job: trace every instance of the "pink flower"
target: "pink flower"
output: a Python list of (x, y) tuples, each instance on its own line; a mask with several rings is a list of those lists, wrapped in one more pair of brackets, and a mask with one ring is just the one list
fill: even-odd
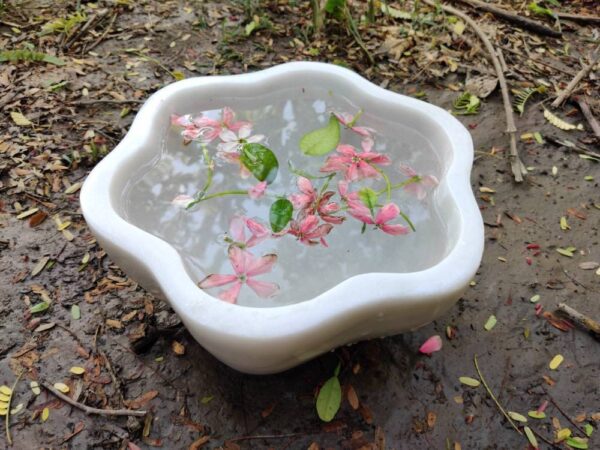
[(223, 143), (218, 144), (217, 149), (220, 152), (231, 152), (235, 151), (239, 152), (245, 143), (256, 143), (261, 141), (264, 139), (264, 135), (257, 135), (251, 136), (252, 128), (249, 124), (243, 126), (239, 129), (237, 134), (229, 129), (223, 129), (219, 135), (219, 136)]
[(198, 140), (204, 143), (209, 143), (217, 137), (221, 131), (221, 124), (216, 120), (201, 116), (194, 118), (188, 114), (183, 116), (171, 115), (171, 124), (177, 126), (185, 128), (181, 133), (186, 143), (194, 140)]
[[(229, 229), (230, 241), (235, 245), (242, 248), (250, 248), (257, 245), (269, 237), (269, 231), (265, 226), (254, 220), (243, 216), (236, 215), (231, 220)], [(247, 229), (250, 233), (250, 237), (246, 240), (245, 229)]]
[(301, 210), (306, 209), (312, 205), (316, 201), (318, 194), (314, 188), (310, 180), (300, 175), (297, 180), (297, 185), (300, 192), (299, 194), (293, 194), (288, 197), (295, 209)]
[(349, 214), (366, 224), (374, 225), (386, 233), (392, 235), (401, 235), (409, 233), (409, 228), (399, 224), (391, 224), (387, 223), (398, 217), (400, 213), (399, 207), (393, 203), (389, 203), (381, 207), (373, 220), (371, 211), (363, 203), (349, 205)]
[(233, 131), (237, 131), (244, 127), (251, 127), (251, 123), (247, 121), (234, 121), (235, 117), (235, 114), (232, 109), (228, 107), (224, 107), (222, 111), (222, 125), (226, 128)]
[(357, 115), (353, 116), (348, 113), (334, 113), (334, 114), (340, 123), (361, 136), (366, 137), (370, 137), (375, 131), (374, 129), (366, 127), (358, 127), (354, 125), (358, 118), (362, 113), (359, 112)]
[(288, 233), (294, 236), (302, 243), (309, 245), (316, 245), (320, 242), (323, 246), (328, 246), (324, 238), (334, 226), (330, 224), (323, 224), (319, 225), (319, 220), (317, 216), (313, 215), (306, 215), (303, 219), (293, 220), (290, 222), (290, 226)]
[(427, 339), (422, 345), (419, 349), (419, 353), (420, 352), (427, 355), (431, 355), (431, 353), (441, 350), (442, 346), (442, 341), (440, 335), (434, 335)]
[(265, 193), (267, 186), (267, 181), (263, 181), (258, 183), (254, 186), (248, 189), (248, 194), (251, 199), (257, 199), (263, 196)]
[(175, 197), (171, 202), (173, 205), (181, 208), (184, 209), (194, 200), (194, 198), (188, 195), (183, 194)]
[(337, 225), (342, 223), (345, 219), (344, 217), (332, 215), (340, 210), (340, 206), (335, 202), (330, 202), (331, 197), (336, 194), (332, 191), (327, 191), (318, 199), (316, 207), (316, 211), (321, 219), (326, 222)]
[(240, 157), (240, 153), (234, 151), (232, 152), (217, 152), (216, 156), (220, 159), (226, 162), (236, 164), (239, 166), (240, 172), (240, 176), (245, 179), (251, 175), (250, 171), (242, 164)]
[(432, 175), (419, 175), (414, 169), (409, 166), (404, 164), (400, 164), (399, 167), (400, 172), (404, 175), (411, 178), (416, 177), (419, 179), (404, 186), (404, 189), (411, 194), (417, 197), (417, 199), (422, 200), (426, 197), (428, 189), (432, 188), (438, 185), (439, 183), (438, 179)]
[(366, 140), (362, 143), (363, 148), (363, 152), (358, 153), (353, 146), (343, 144), (338, 146), (336, 150), (338, 155), (329, 156), (324, 165), (320, 170), (322, 172), (344, 172), (345, 180), (351, 182), (367, 178), (374, 178), (379, 177), (379, 173), (375, 165), (389, 165), (391, 161), (387, 156), (372, 151), (372, 141)]
[(276, 254), (269, 254), (258, 258), (246, 251), (236, 246), (229, 246), (228, 255), (235, 274), (226, 275), (222, 274), (211, 274), (198, 283), (199, 287), (203, 289), (207, 289), (232, 284), (232, 286), (219, 294), (220, 299), (229, 303), (236, 303), (238, 297), (243, 284), (247, 284), (259, 297), (264, 298), (272, 296), (279, 290), (279, 286), (274, 283), (255, 280), (254, 277), (270, 272), (277, 259)]

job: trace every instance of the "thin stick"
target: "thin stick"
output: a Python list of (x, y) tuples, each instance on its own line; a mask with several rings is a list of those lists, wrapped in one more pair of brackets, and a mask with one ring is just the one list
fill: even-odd
[(590, 73), (593, 68), (600, 58), (600, 45), (597, 46), (592, 55), (590, 63), (584, 66), (571, 81), (567, 86), (563, 92), (552, 102), (551, 106), (555, 108), (559, 106), (568, 98), (579, 83), (583, 79)]
[(7, 409), (5, 418), (5, 422), (7, 441), (12, 446), (12, 440), (10, 432), (10, 411), (12, 400), (13, 395), (17, 384), (25, 371), (21, 371), (17, 377), (15, 381), (12, 386), (11, 391), (7, 405)]
[(474, 364), (479, 377), (481, 381), (487, 392), (494, 402), (499, 409), (511, 425), (518, 433), (522, 435), (522, 433), (507, 413), (501, 405), (489, 387), (483, 376), (478, 364), (477, 355), (474, 355)]
[(502, 8), (497, 7), (490, 4), (484, 3), (478, 0), (459, 0), (477, 9), (479, 9), (491, 13), (497, 17), (523, 28), (541, 35), (558, 38), (562, 36), (561, 32), (552, 29), (540, 23), (525, 17), (513, 13)]
[(579, 312), (565, 303), (560, 303), (558, 307), (559, 311), (568, 316), (568, 318), (591, 333), (595, 338), (600, 338), (600, 324), (591, 318)]
[(288, 433), (290, 434), (270, 435), (260, 435), (244, 436), (228, 439), (224, 442), (235, 442), (247, 440), (268, 439), (278, 439), (292, 437), (301, 436), (304, 434), (298, 433)]
[(584, 98), (578, 97), (573, 98), (579, 106), (582, 113), (586, 119), (588, 123), (597, 137), (600, 138), (600, 125), (593, 115), (593, 114), (588, 104)]
[(556, 407), (559, 412), (584, 436), (587, 436), (584, 430), (576, 423), (572, 420), (570, 416), (565, 413), (565, 412), (543, 386), (542, 388), (546, 395), (550, 400), (554, 407)]
[(116, 19), (118, 14), (116, 12), (112, 17), (109, 24), (99, 38), (92, 44), (87, 48), (85, 50), (86, 53), (91, 51), (92, 50), (101, 43), (112, 28), (113, 25)]
[(523, 177), (528, 172), (518, 154), (516, 134), (517, 130), (514, 122), (513, 109), (510, 99), (507, 85), (501, 65), (493, 45), (486, 35), (473, 19), (463, 12), (453, 7), (441, 3), (437, 4), (432, 0), (423, 0), (423, 2), (435, 8), (439, 7), (452, 14), (459, 17), (469, 25), (471, 26), (484, 45), (491, 59), (500, 84), (506, 119), (506, 132), (509, 136), (510, 148), (510, 154), (509, 156), (512, 173), (516, 182), (523, 182)]
[(583, 15), (573, 14), (567, 13), (555, 12), (555, 15), (561, 19), (570, 20), (575, 22), (590, 23), (596, 23), (600, 24), (600, 16)]
[(41, 381), (38, 383), (51, 393), (60, 399), (74, 407), (83, 411), (89, 415), (94, 414), (106, 416), (137, 416), (141, 417), (146, 415), (146, 410), (136, 410), (120, 409), (116, 410), (110, 409), (104, 409), (94, 408), (75, 401), (54, 388), (46, 382)]
[(74, 106), (82, 106), (98, 104), (118, 104), (139, 103), (143, 103), (143, 100), (129, 99), (124, 100), (102, 99), (94, 99), (90, 100), (73, 101), (66, 103)]

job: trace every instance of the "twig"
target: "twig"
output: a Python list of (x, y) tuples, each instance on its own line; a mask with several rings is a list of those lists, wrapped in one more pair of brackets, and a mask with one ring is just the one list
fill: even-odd
[(451, 6), (439, 3), (436, 4), (433, 0), (423, 0), (423, 2), (435, 8), (439, 7), (452, 14), (459, 17), (469, 25), (471, 26), (486, 48), (489, 54), (499, 81), (506, 117), (506, 131), (509, 136), (510, 146), (510, 160), (511, 170), (516, 182), (523, 182), (523, 177), (528, 172), (518, 154), (516, 134), (517, 130), (514, 122), (513, 109), (510, 99), (507, 85), (501, 65), (493, 45), (482, 29), (478, 26), (476, 22), (465, 13)]
[(12, 446), (12, 440), (10, 432), (10, 411), (12, 400), (13, 395), (17, 384), (22, 376), (25, 370), (22, 370), (17, 377), (12, 386), (11, 391), (7, 404), (7, 409), (5, 417), (5, 422), (7, 441)]
[(112, 17), (109, 24), (108, 25), (104, 31), (96, 41), (89, 46), (89, 47), (85, 48), (85, 52), (89, 52), (92, 50), (102, 42), (111, 29), (116, 19), (118, 14), (116, 12)]
[(584, 436), (588, 436), (585, 432), (578, 424), (573, 421), (569, 415), (565, 413), (565, 412), (558, 404), (554, 399), (542, 385), (542, 389), (547, 397), (549, 398), (554, 407), (556, 407), (559, 412)]
[(600, 138), (600, 125), (593, 115), (593, 114), (588, 104), (585, 99), (578, 96), (573, 98), (579, 106), (582, 113), (586, 119), (588, 123), (597, 137)]
[(563, 447), (561, 447), (557, 445), (550, 440), (539, 433), (532, 428), (529, 429), (533, 432), (534, 436), (535, 435), (547, 444), (553, 448), (559, 450), (563, 450)]
[(488, 394), (505, 417), (514, 429), (522, 436), (522, 433), (507, 413), (501, 405), (489, 387), (484, 377), (483, 376), (478, 364), (477, 355), (474, 355), (474, 364), (479, 377), (482, 383)]
[(459, 0), (477, 9), (479, 9), (491, 13), (497, 17), (523, 28), (541, 35), (557, 38), (561, 37), (563, 33), (552, 29), (540, 23), (525, 17), (513, 13), (501, 8), (476, 0)]
[(102, 99), (91, 99), (93, 100), (88, 100), (72, 101), (67, 103), (68, 105), (79, 106), (83, 106), (97, 104), (116, 104), (139, 103), (143, 103), (143, 100), (129, 99), (122, 100)]
[(593, 68), (600, 58), (600, 45), (597, 46), (592, 55), (590, 63), (584, 66), (571, 81), (567, 86), (563, 92), (552, 102), (551, 106), (555, 108), (559, 106), (568, 98), (579, 83), (583, 79), (590, 73)]
[(247, 440), (268, 439), (279, 439), (284, 438), (295, 437), (305, 435), (301, 433), (288, 433), (290, 434), (268, 435), (260, 435), (244, 436), (228, 439), (224, 442), (235, 442)]
[(582, 15), (567, 13), (555, 12), (556, 16), (561, 19), (570, 20), (575, 22), (590, 23), (596, 23), (600, 24), (600, 16)]
[(565, 315), (570, 319), (581, 327), (584, 328), (597, 339), (600, 339), (600, 324), (591, 318), (579, 312), (565, 303), (560, 303), (558, 306), (558, 310)]
[(554, 144), (559, 146), (563, 146), (571, 150), (576, 153), (586, 155), (596, 159), (600, 159), (600, 153), (598, 153), (582, 148), (575, 144), (569, 141), (561, 140), (554, 136), (544, 136), (548, 141)]
[(120, 409), (116, 410), (110, 409), (102, 409), (91, 407), (75, 401), (62, 393), (44, 381), (38, 383), (51, 393), (60, 399), (74, 407), (83, 411), (89, 415), (94, 414), (106, 416), (137, 416), (141, 417), (146, 415), (146, 410), (136, 410)]

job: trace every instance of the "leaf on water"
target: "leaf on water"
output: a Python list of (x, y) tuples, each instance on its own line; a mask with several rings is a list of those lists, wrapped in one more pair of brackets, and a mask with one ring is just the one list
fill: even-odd
[(77, 375), (81, 375), (85, 373), (85, 368), (78, 366), (74, 366), (69, 369), (70, 374), (71, 373)]
[(334, 376), (327, 380), (320, 390), (317, 398), (316, 405), (317, 412), (320, 419), (325, 422), (329, 422), (334, 418), (340, 407), (342, 394), (341, 391), (341, 387), (337, 376)]
[(487, 331), (491, 331), (495, 326), (497, 322), (497, 318), (493, 315), (489, 315), (491, 316), (489, 317), (484, 325), (484, 329)]
[(553, 357), (549, 364), (549, 368), (552, 370), (556, 370), (562, 363), (564, 361), (564, 357), (560, 354), (557, 354), (557, 355)]
[(289, 200), (284, 198), (280, 198), (274, 202), (271, 206), (269, 214), (269, 219), (271, 227), (273, 232), (277, 233), (283, 230), (288, 224), (292, 217), (293, 213), (293, 205)]
[(539, 449), (539, 445), (535, 436), (529, 427), (525, 426), (523, 429), (527, 438), (529, 442), (535, 449)]
[(19, 126), (31, 126), (34, 124), (26, 118), (22, 113), (16, 112), (10, 112), (10, 115), (15, 124)]
[(548, 121), (550, 123), (561, 130), (568, 131), (576, 129), (579, 130), (583, 130), (583, 125), (580, 124), (576, 125), (567, 122), (558, 117), (548, 110), (544, 108), (544, 116)]
[(563, 256), (572, 257), (574, 256), (574, 251), (576, 251), (576, 247), (569, 246), (571, 247), (563, 248), (557, 248), (556, 251)]
[(366, 187), (359, 190), (358, 195), (361, 201), (371, 212), (373, 215), (378, 202), (378, 198), (377, 193), (373, 190)]
[(54, 384), (54, 388), (63, 393), (64, 394), (68, 393), (70, 389), (69, 388), (66, 384), (59, 382), (58, 382)]
[(50, 305), (46, 301), (42, 301), (42, 302), (36, 304), (30, 307), (30, 313), (35, 314), (33, 313), (38, 313), (46, 311), (49, 307)]
[(465, 376), (461, 376), (463, 377), (459, 377), (459, 381), (463, 384), (470, 387), (479, 387), (481, 383), (477, 379)]
[(508, 414), (510, 418), (514, 420), (520, 422), (525, 423), (527, 422), (527, 418), (521, 414), (512, 411), (508, 411)]
[(80, 309), (80, 308), (77, 304), (73, 304), (71, 307), (70, 314), (71, 312), (71, 317), (75, 320), (79, 320), (81, 316)]
[(273, 182), (277, 175), (279, 164), (275, 155), (269, 148), (257, 143), (246, 143), (242, 148), (240, 158), (240, 162), (260, 181), (265, 181), (269, 184)]
[(333, 115), (331, 115), (328, 123), (325, 127), (309, 132), (302, 137), (299, 144), (301, 150), (305, 155), (312, 156), (322, 156), (334, 150), (338, 145), (340, 138), (340, 126), (337, 118)]
[(45, 407), (42, 411), (41, 418), (42, 422), (45, 422), (49, 417), (50, 412), (48, 407)]
[(546, 414), (544, 412), (536, 411), (529, 411), (528, 414), (529, 417), (537, 419), (542, 419), (546, 418)]

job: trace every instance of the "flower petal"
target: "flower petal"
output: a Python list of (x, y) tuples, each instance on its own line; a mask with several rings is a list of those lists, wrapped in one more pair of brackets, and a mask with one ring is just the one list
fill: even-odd
[(259, 297), (263, 298), (267, 298), (272, 296), (279, 291), (279, 286), (275, 283), (260, 281), (249, 278), (246, 283)]
[(419, 352), (429, 355), (434, 352), (436, 352), (442, 349), (442, 341), (440, 335), (434, 335), (429, 338), (423, 343), (419, 349)]
[(250, 136), (252, 131), (252, 127), (248, 124), (244, 125), (245, 126), (240, 127), (238, 131), (238, 135), (239, 139), (244, 139), (246, 140)]
[(273, 266), (277, 260), (277, 255), (273, 254), (268, 254), (258, 258), (252, 257), (248, 262), (246, 269), (246, 276), (251, 277), (270, 272)]
[(361, 147), (364, 152), (370, 152), (373, 150), (374, 144), (374, 140), (371, 138), (365, 138), (367, 139), (363, 139), (361, 143)]
[(239, 295), (242, 285), (241, 281), (238, 281), (230, 288), (224, 291), (219, 294), (219, 298), (224, 301), (228, 303), (232, 303), (233, 304), (237, 302), (237, 298)]
[(236, 142), (237, 144), (238, 138), (238, 137), (234, 132), (230, 130), (225, 128), (219, 133), (219, 138), (224, 142)]
[(267, 187), (267, 181), (263, 181), (258, 183), (254, 186), (250, 188), (249, 187), (248, 194), (251, 199), (257, 199), (263, 196), (265, 192)]
[(203, 289), (207, 289), (211, 288), (225, 285), (233, 282), (237, 280), (237, 276), (235, 275), (210, 274), (198, 283), (198, 286)]
[(194, 201), (193, 197), (183, 194), (175, 197), (171, 202), (171, 204), (172, 204), (183, 209), (187, 208), (190, 202)]
[(245, 241), (245, 234), (244, 230), (245, 224), (245, 217), (237, 215), (232, 218), (230, 222), (229, 233), (232, 239), (237, 242), (244, 243)]
[(297, 180), (297, 185), (300, 191), (305, 194), (310, 195), (314, 194), (315, 192), (313, 186), (311, 182), (308, 178), (301, 176), (299, 176)]
[(400, 211), (399, 207), (393, 203), (388, 203), (381, 208), (378, 212), (375, 219), (375, 222), (378, 226), (394, 219), (399, 215)]
[(391, 235), (404, 235), (409, 233), (410, 229), (407, 227), (400, 224), (383, 224), (378, 226), (384, 232)]
[(254, 257), (248, 252), (236, 246), (230, 245), (228, 251), (228, 255), (232, 266), (237, 275), (241, 275), (246, 274), (248, 263), (251, 262)]

